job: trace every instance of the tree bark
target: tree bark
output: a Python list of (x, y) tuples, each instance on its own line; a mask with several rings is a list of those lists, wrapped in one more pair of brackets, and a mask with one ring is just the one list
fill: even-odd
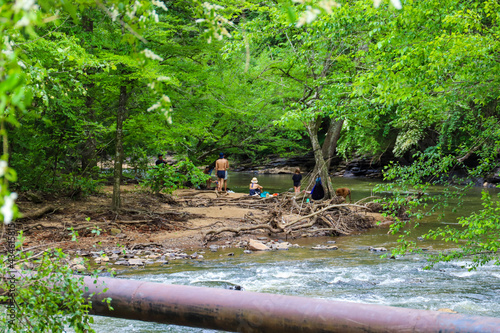
[(317, 120), (306, 123), (305, 126), (308, 132), (311, 142), (314, 154), (315, 160), (315, 168), (313, 173), (313, 177), (320, 176), (322, 183), (325, 193), (325, 198), (327, 199), (331, 198), (335, 195), (335, 191), (328, 172), (328, 168), (323, 155), (323, 151), (318, 139), (319, 122), (318, 118)]
[(323, 157), (325, 158), (325, 162), (328, 170), (330, 170), (331, 162), (336, 153), (337, 143), (340, 137), (341, 131), (344, 121), (343, 119), (339, 120), (332, 117), (330, 121), (328, 130), (322, 148)]
[(114, 165), (114, 176), (113, 187), (112, 206), (112, 210), (116, 212), (121, 208), (120, 186), (121, 182), (122, 173), (123, 155), (123, 123), (125, 119), (126, 113), (126, 106), (128, 97), (127, 90), (127, 86), (121, 86), (120, 89), (119, 103), (117, 112), (116, 135), (116, 147)]
[[(97, 156), (96, 152), (97, 146), (97, 141), (90, 123), (89, 128), (85, 132), (86, 136), (87, 136), (83, 145), (81, 160), (82, 170), (82, 174), (92, 175), (95, 173), (94, 171), (97, 166)], [(94, 122), (95, 118), (95, 114), (93, 106), (94, 99), (93, 94), (89, 91), (86, 97), (85, 105), (87, 109), (87, 119), (89, 123)], [(86, 84), (85, 87), (90, 90), (94, 87), (93, 83), (89, 84)]]

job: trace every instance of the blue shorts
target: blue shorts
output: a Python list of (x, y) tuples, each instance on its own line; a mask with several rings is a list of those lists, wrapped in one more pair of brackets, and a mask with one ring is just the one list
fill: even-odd
[(217, 177), (220, 179), (224, 179), (226, 174), (226, 172), (222, 170), (218, 170), (220, 171), (217, 171)]

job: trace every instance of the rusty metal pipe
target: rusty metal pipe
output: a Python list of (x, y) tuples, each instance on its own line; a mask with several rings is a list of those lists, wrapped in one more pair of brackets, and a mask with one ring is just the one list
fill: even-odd
[[(99, 278), (96, 285), (93, 278), (85, 276), (85, 283), (89, 290), (87, 296), (95, 292), (101, 292), (106, 286), (107, 292), (91, 296), (93, 314), (99, 315), (186, 326), (238, 332), (269, 332), (276, 333), (309, 332), (313, 333), (326, 332), (493, 332), (500, 332), (500, 318), (475, 316), (375, 305), (260, 293), (178, 285), (172, 285), (140, 281), (111, 278)], [(108, 297), (112, 298), (111, 305), (114, 309), (112, 312), (102, 300)]]

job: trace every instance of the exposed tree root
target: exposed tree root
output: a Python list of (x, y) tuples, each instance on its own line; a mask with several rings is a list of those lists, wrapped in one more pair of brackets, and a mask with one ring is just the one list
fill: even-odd
[[(285, 194), (278, 197), (265, 198), (243, 197), (235, 199), (224, 200), (224, 204), (228, 205), (231, 201), (242, 207), (249, 208), (263, 209), (268, 212), (266, 216), (258, 218), (249, 213), (245, 217), (245, 221), (250, 221), (254, 226), (223, 228), (208, 231), (203, 236), (205, 242), (215, 239), (219, 235), (227, 232), (239, 235), (261, 229), (269, 230), (273, 233), (294, 236), (298, 233), (307, 234), (330, 233), (336, 235), (347, 235), (360, 230), (373, 227), (375, 221), (369, 217), (358, 213), (359, 210), (372, 211), (371, 207), (359, 204), (362, 200), (355, 204), (346, 204), (344, 197), (335, 197), (329, 200), (305, 202), (304, 198), (298, 202), (299, 197)], [(287, 222), (285, 217), (291, 214), (301, 215)], [(217, 201), (223, 201), (220, 197)]]

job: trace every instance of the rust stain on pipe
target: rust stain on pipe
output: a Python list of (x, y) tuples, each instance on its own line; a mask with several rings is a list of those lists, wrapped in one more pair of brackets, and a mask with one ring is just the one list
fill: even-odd
[[(88, 294), (101, 291), (106, 287), (109, 291), (91, 297), (93, 314), (114, 317), (194, 327), (214, 329), (237, 332), (269, 332), (276, 333), (309, 332), (313, 333), (328, 332), (454, 332), (500, 332), (500, 318), (475, 316), (375, 305), (250, 292), (166, 284), (111, 278), (99, 278), (96, 285), (91, 277), (85, 277), (85, 282), (89, 290)], [(110, 311), (102, 300), (111, 296), (114, 310)]]

